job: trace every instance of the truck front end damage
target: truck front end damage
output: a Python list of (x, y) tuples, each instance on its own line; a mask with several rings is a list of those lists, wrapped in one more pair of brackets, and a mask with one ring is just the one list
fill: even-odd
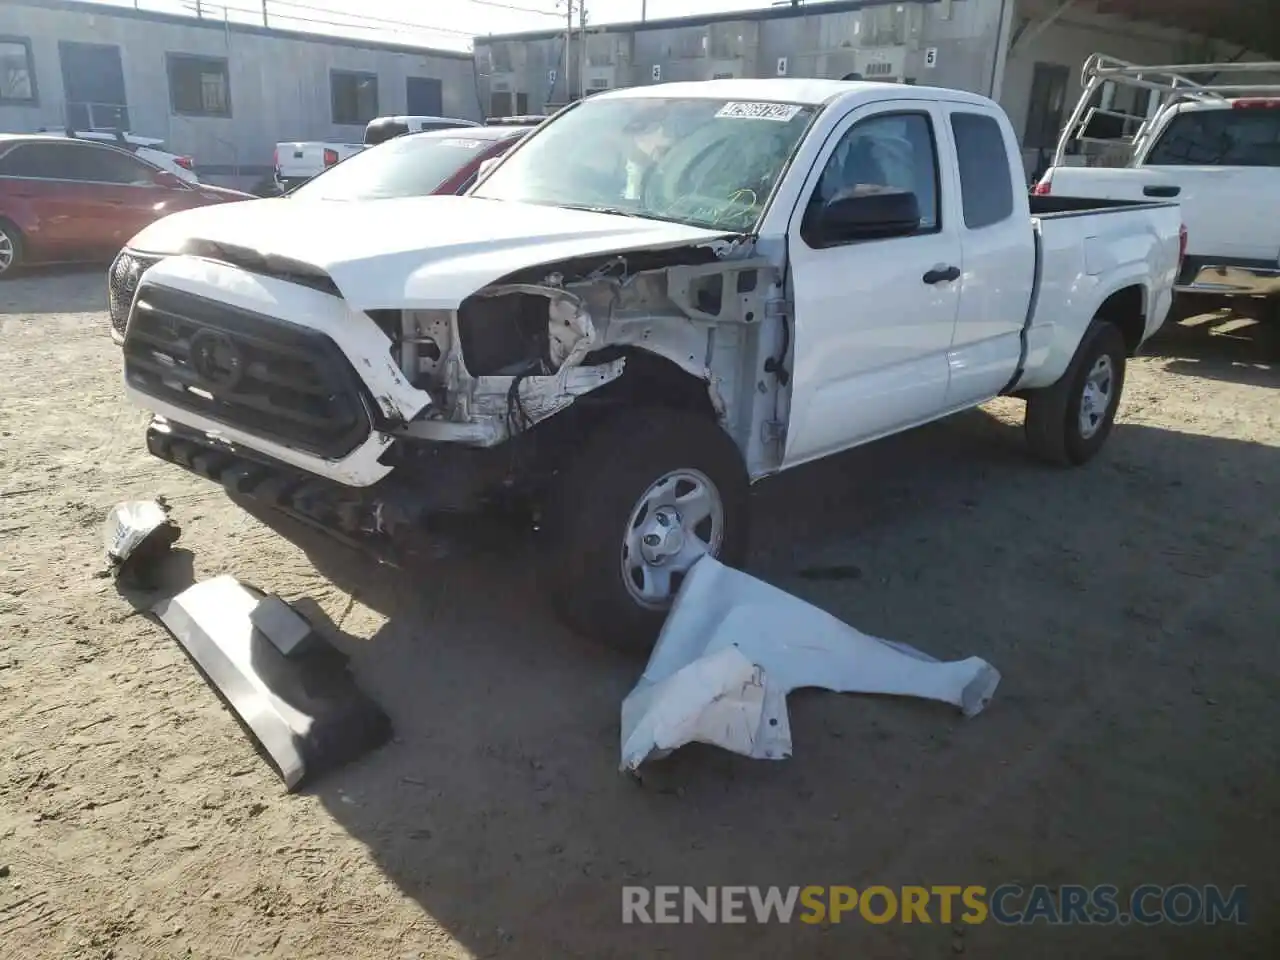
[(341, 533), (386, 535), (436, 513), (471, 512), (504, 498), (534, 496), (564, 450), (596, 418), (619, 404), (704, 406), (738, 445), (752, 477), (774, 471), (781, 456), (780, 431), (769, 427), (785, 421), (785, 377), (767, 374), (770, 357), (786, 349), (778, 269), (744, 237), (672, 247), (611, 252), (511, 271), (449, 308), (384, 307), (356, 310), (322, 274), (188, 256), (171, 256), (148, 270), (138, 286), (124, 339), (125, 385), (131, 399), (156, 414), (147, 443), (154, 454)]

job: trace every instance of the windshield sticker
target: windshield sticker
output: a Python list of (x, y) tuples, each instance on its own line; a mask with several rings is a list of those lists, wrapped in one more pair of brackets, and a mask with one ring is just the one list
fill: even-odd
[(452, 147), (457, 147), (469, 149), (477, 148), (481, 146), (483, 141), (471, 139), (447, 138), (443, 138), (438, 141), (441, 145)]
[(794, 104), (759, 102), (728, 102), (715, 114), (717, 118), (762, 119), (781, 122), (789, 122), (800, 112), (801, 106)]

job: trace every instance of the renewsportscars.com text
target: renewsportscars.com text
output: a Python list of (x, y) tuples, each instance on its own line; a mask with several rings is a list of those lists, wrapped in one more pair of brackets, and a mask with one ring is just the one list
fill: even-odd
[(1214, 886), (1144, 884), (1124, 893), (1115, 885), (1062, 885), (1058, 886), (1006, 884), (997, 887), (948, 885), (856, 888), (849, 886), (760, 887), (750, 886), (693, 887), (671, 886), (627, 886), (622, 888), (622, 920), (624, 924), (737, 923), (791, 923), (820, 924), (858, 921), (872, 924), (907, 923), (1034, 925), (1126, 925), (1247, 923), (1247, 888), (1239, 886), (1227, 890)]

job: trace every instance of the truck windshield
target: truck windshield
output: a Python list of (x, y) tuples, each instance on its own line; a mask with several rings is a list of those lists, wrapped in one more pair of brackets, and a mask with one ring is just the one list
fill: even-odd
[(1146, 165), (1169, 166), (1203, 165), (1217, 166), (1280, 167), (1280, 107), (1260, 107), (1197, 110), (1180, 113), (1171, 120), (1159, 140), (1154, 144), (1145, 161)]
[(423, 196), (429, 195), (495, 143), (493, 139), (468, 138), (465, 131), (460, 130), (451, 136), (403, 136), (366, 149), (335, 165), (293, 191), (290, 196), (294, 198), (348, 201)]
[(811, 106), (774, 102), (743, 102), (701, 98), (634, 98), (588, 100), (541, 128), (471, 193), (478, 197), (618, 213), (734, 232), (751, 231), (817, 109)]

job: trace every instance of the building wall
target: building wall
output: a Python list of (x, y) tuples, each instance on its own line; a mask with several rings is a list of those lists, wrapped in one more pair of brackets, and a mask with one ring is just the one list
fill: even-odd
[[(475, 40), (482, 98), (487, 105), (496, 85), (526, 94), (529, 110), (540, 112), (577, 95), (581, 79), (608, 78), (610, 87), (711, 78), (719, 73), (761, 77), (777, 76), (779, 58), (787, 58), (787, 76), (838, 77), (865, 70), (870, 60), (890, 61), (896, 75), (921, 83), (989, 93), (1001, 10), (1000, 0), (926, 0), (906, 3), (869, 0), (864, 3), (831, 3), (831, 12), (773, 11), (736, 20), (694, 18), (688, 22), (656, 21), (588, 31), (587, 54), (612, 53), (612, 65), (582, 66), (582, 44), (576, 32), (570, 51), (570, 84), (564, 82), (564, 34), (544, 33)], [(926, 62), (926, 51), (935, 48), (932, 66)], [(553, 89), (547, 71), (554, 69), (557, 75)]]
[[(0, 104), (0, 131), (33, 132), (44, 126), (62, 126), (66, 112), (58, 41), (119, 45), (132, 133), (164, 138), (173, 151), (194, 156), (199, 172), (214, 179), (258, 177), (270, 170), (275, 142), (306, 139), (360, 141), (364, 126), (332, 123), (330, 69), (370, 72), (378, 76), (378, 108), (381, 115), (406, 112), (406, 78), (413, 76), (441, 79), (444, 113), (469, 120), (479, 117), (473, 60), (467, 55), (365, 44), (248, 27), (56, 2), (50, 7), (29, 5), (29, 0), (5, 0), (0, 3), (0, 36), (29, 37), (37, 80), (38, 104), (31, 106)], [(171, 109), (167, 60), (167, 53), (195, 54), (227, 59), (231, 109), (230, 118), (194, 117), (175, 114)]]

